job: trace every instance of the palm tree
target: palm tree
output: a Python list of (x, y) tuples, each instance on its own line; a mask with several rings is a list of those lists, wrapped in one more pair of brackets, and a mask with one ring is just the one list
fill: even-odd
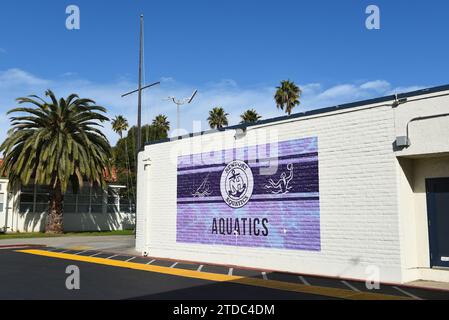
[(117, 116), (112, 120), (112, 128), (114, 132), (118, 133), (121, 139), (123, 138), (123, 132), (128, 130), (129, 126), (127, 119), (121, 115)]
[(214, 107), (209, 113), (208, 121), (211, 128), (214, 129), (220, 129), (226, 126), (228, 126), (228, 118), (229, 114), (225, 112), (223, 108), (221, 107)]
[(81, 99), (75, 94), (70, 95), (66, 99), (62, 98), (58, 101), (52, 91), (48, 90), (45, 94), (51, 101), (47, 101), (37, 96), (32, 96), (16, 99), (19, 105), (26, 104), (30, 106), (11, 109), (8, 114), (19, 114), (11, 117), (12, 129), (8, 132), (8, 136), (0, 147), (0, 152), (4, 153), (4, 160), (0, 172), (9, 178), (13, 186), (34, 184), (50, 186), (49, 208), (46, 226), (46, 233), (63, 233), (63, 198), (70, 184), (76, 192), (85, 181), (103, 188), (107, 187), (105, 178), (110, 175), (111, 148), (106, 136), (100, 131), (101, 123), (110, 120), (102, 114), (106, 112), (105, 108), (96, 105), (95, 101), (88, 99)]
[[(123, 139), (125, 144), (125, 151), (126, 163), (125, 161), (126, 169), (125, 167), (128, 192), (128, 198), (130, 201), (129, 193), (130, 191), (133, 199), (135, 201), (134, 182), (130, 174), (131, 169), (130, 164), (128, 148), (128, 140), (123, 138), (123, 132), (129, 130), (129, 124), (127, 120), (124, 116), (120, 115), (115, 117), (112, 121), (112, 127), (113, 131), (119, 135), (121, 140)], [(131, 206), (131, 202), (129, 205)]]
[(283, 110), (290, 116), (295, 107), (300, 104), (299, 100), (301, 96), (302, 92), (300, 88), (293, 82), (289, 80), (281, 81), (281, 86), (277, 87), (277, 91), (274, 98), (276, 102), (277, 108)]
[(157, 116), (156, 116), (152, 123), (153, 126), (162, 132), (166, 134), (170, 131), (170, 123), (168, 120), (167, 116), (163, 115), (159, 115)]
[(241, 122), (242, 124), (249, 123), (255, 123), (259, 121), (262, 117), (258, 114), (256, 110), (252, 109), (244, 112), (241, 116), (242, 121)]

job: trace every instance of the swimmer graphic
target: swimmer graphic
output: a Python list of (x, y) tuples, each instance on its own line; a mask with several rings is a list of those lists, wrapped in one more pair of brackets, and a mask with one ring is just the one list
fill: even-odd
[(208, 174), (202, 183), (192, 195), (196, 198), (204, 198), (209, 196), (213, 193), (210, 190), (209, 174)]
[(269, 180), (267, 185), (264, 186), (265, 189), (270, 191), (273, 194), (285, 194), (289, 193), (292, 189), (293, 187), (289, 185), (292, 180), (294, 175), (293, 164), (288, 164), (287, 169), (289, 171), (289, 175), (285, 172), (282, 173), (278, 182), (275, 183), (272, 179)]

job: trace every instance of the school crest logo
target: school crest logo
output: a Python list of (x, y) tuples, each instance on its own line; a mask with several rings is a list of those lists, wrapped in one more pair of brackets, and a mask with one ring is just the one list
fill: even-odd
[(236, 160), (229, 163), (223, 171), (221, 178), (220, 188), (223, 199), (229, 207), (236, 209), (244, 207), (250, 201), (254, 188), (254, 180), (252, 170), (245, 162)]

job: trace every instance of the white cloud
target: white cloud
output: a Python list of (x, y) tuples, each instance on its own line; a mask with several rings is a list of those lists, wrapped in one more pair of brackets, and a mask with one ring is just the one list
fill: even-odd
[[(162, 80), (161, 86), (152, 88), (145, 91), (143, 109), (143, 122), (148, 123), (158, 114), (166, 114), (171, 122), (172, 128), (176, 128), (176, 107), (172, 102), (165, 100), (169, 96), (180, 98), (190, 97), (193, 89), (199, 89), (198, 95), (191, 105), (182, 106), (182, 126), (191, 132), (193, 121), (201, 121), (203, 130), (208, 129), (206, 120), (212, 107), (221, 106), (230, 114), (230, 125), (240, 122), (239, 115), (249, 108), (255, 108), (265, 119), (282, 115), (282, 111), (276, 109), (273, 97), (275, 90), (275, 86), (260, 86), (249, 88), (242, 88), (235, 80), (227, 79), (207, 83), (201, 86), (178, 83), (173, 77), (167, 77)], [(123, 115), (129, 120), (130, 124), (136, 123), (137, 94), (121, 99), (122, 94), (135, 88), (136, 84), (131, 82), (125, 77), (109, 83), (95, 83), (85, 79), (78, 78), (76, 73), (71, 73), (69, 77), (65, 77), (54, 80), (47, 80), (19, 69), (10, 69), (5, 71), (0, 71), (0, 111), (3, 115), (10, 109), (16, 106), (15, 101), (17, 97), (33, 94), (43, 96), (46, 89), (51, 88), (58, 96), (65, 96), (74, 92), (83, 97), (88, 97), (96, 100), (98, 104), (107, 107), (109, 117), (112, 118), (116, 115)], [(393, 88), (386, 80), (376, 80), (360, 84), (352, 83), (339, 84), (331, 87), (326, 87), (318, 83), (301, 84), (303, 95), (301, 99), (301, 105), (296, 112), (331, 106), (390, 94), (394, 92), (412, 91), (422, 87), (418, 86)], [(1, 116), (0, 142), (4, 139), (9, 125), (6, 118)], [(109, 124), (105, 124), (105, 131), (111, 142), (115, 143), (118, 137), (112, 130)]]
[(390, 89), (391, 88), (391, 84), (388, 82), (384, 80), (375, 80), (377, 81), (373, 81), (367, 82), (365, 83), (360, 86), (361, 89), (370, 90), (374, 90), (380, 92), (384, 92)]
[(19, 69), (11, 69), (4, 71), (0, 71), (0, 88), (15, 88), (18, 86), (38, 86), (45, 85), (50, 82), (46, 81), (48, 80), (41, 79), (31, 74)]

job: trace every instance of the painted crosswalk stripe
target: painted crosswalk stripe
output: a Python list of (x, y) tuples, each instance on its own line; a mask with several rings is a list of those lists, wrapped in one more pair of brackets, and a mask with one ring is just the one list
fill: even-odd
[(417, 296), (410, 293), (406, 291), (399, 287), (395, 286), (393, 288), (405, 295), (406, 295), (414, 299), (419, 300), (423, 300)]
[(300, 276), (298, 277), (303, 284), (307, 286), (310, 286), (310, 283), (302, 276)]
[(341, 280), (342, 283), (352, 290), (356, 292), (362, 292), (354, 286), (349, 283), (348, 282), (343, 280), (342, 282)]

